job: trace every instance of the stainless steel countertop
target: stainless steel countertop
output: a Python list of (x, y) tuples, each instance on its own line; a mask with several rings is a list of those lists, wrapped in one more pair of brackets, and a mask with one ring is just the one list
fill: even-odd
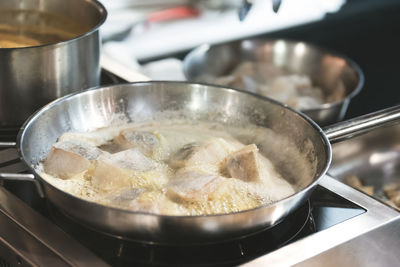
[(326, 175), (320, 183), (324, 187), (349, 200), (366, 209), (366, 212), (322, 231), (295, 242), (245, 264), (242, 266), (340, 266), (344, 267), (351, 266), (398, 266), (400, 262), (400, 255), (398, 251), (400, 247), (400, 213), (389, 207), (350, 187), (343, 184)]

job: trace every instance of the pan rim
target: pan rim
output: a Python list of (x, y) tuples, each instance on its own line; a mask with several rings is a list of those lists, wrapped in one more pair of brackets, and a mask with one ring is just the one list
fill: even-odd
[[(339, 106), (346, 101), (352, 99), (360, 93), (365, 83), (365, 77), (364, 73), (359, 65), (355, 61), (345, 54), (341, 52), (331, 49), (326, 48), (314, 43), (303, 40), (292, 38), (283, 38), (261, 37), (255, 37), (253, 38), (243, 39), (234, 41), (218, 43), (214, 44), (208, 43), (197, 46), (186, 55), (183, 62), (185, 68), (183, 68), (185, 77), (188, 79), (188, 69), (187, 65), (190, 57), (205, 50), (216, 49), (216, 48), (232, 44), (241, 44), (245, 42), (266, 43), (274, 43), (280, 41), (293, 45), (301, 43), (309, 47), (322, 53), (329, 54), (335, 57), (345, 60), (348, 64), (354, 71), (357, 75), (359, 79), (357, 84), (353, 90), (347, 95), (341, 99), (336, 101), (323, 103), (315, 107), (307, 108), (296, 111), (305, 112), (311, 112), (321, 110), (329, 109), (335, 106)], [(234, 88), (241, 91), (245, 89), (240, 89)]]
[[(197, 83), (182, 81), (166, 81), (159, 80), (155, 81), (146, 81), (100, 86), (90, 88), (85, 90), (79, 91), (66, 95), (51, 102), (41, 108), (31, 115), (23, 124), (18, 133), (16, 143), (20, 159), (27, 165), (29, 169), (41, 183), (51, 187), (52, 189), (84, 202), (89, 205), (93, 205), (97, 208), (105, 208), (119, 212), (144, 216), (159, 217), (166, 219), (180, 218), (182, 219), (209, 218), (240, 214), (251, 213), (257, 210), (273, 206), (279, 203), (289, 202), (295, 199), (301, 194), (314, 188), (318, 182), (327, 172), (331, 163), (332, 157), (332, 152), (331, 145), (328, 138), (320, 127), (311, 119), (306, 115), (286, 105), (269, 98), (239, 89), (216, 85), (203, 83)], [(277, 201), (260, 205), (254, 208), (227, 213), (208, 214), (196, 215), (173, 215), (159, 214), (141, 211), (137, 211), (116, 207), (110, 206), (85, 199), (74, 195), (58, 188), (39, 175), (32, 164), (25, 160), (25, 154), (22, 149), (22, 144), (26, 131), (34, 121), (38, 118), (45, 112), (62, 102), (75, 97), (95, 91), (102, 90), (111, 90), (110, 88), (122, 86), (128, 86), (132, 88), (142, 85), (159, 84), (164, 83), (181, 84), (201, 86), (206, 86), (208, 90), (212, 88), (221, 89), (241, 94), (245, 94), (255, 98), (259, 98), (263, 100), (283, 107), (300, 116), (304, 120), (313, 128), (317, 131), (325, 148), (325, 154), (326, 158), (325, 165), (319, 174), (316, 174), (312, 182), (297, 192), (287, 197)]]

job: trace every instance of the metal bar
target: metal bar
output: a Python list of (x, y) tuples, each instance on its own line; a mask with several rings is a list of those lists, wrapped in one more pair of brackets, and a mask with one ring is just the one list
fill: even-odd
[(33, 174), (29, 174), (13, 173), (0, 173), (0, 180), (4, 180), (19, 181), (29, 181), (34, 182), (37, 191), (40, 197), (42, 198), (46, 197), (44, 195), (44, 191), (41, 184), (40, 183), (35, 177)]
[(400, 122), (400, 105), (398, 105), (393, 107), (365, 115), (349, 120), (342, 122), (326, 127), (323, 129), (330, 142), (333, 143), (339, 142), (370, 131), (379, 127), (391, 125)]
[(50, 221), (46, 219), (32, 209), (19, 199), (5, 189), (0, 186), (0, 226), (0, 243), (6, 241), (10, 247), (22, 254), (24, 262), (29, 261), (33, 262), (38, 266), (61, 266), (61, 264), (65, 266), (92, 266), (105, 267), (109, 265), (95, 255), (85, 247), (70, 237), (64, 232)]
[(35, 181), (35, 176), (32, 174), (28, 174), (10, 173), (0, 173), (0, 179), (10, 180), (17, 181)]
[(16, 142), (0, 142), (0, 148), (12, 148), (16, 147)]

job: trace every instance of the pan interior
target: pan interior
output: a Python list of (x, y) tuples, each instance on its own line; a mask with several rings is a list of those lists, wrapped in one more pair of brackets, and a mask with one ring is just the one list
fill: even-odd
[(227, 75), (231, 73), (240, 65), (247, 62), (257, 63), (265, 69), (261, 68), (263, 77), (268, 80), (274, 79), (277, 75), (277, 71), (287, 74), (303, 74), (309, 76), (313, 82), (313, 85), (322, 89), (327, 96), (337, 93), (338, 89), (344, 89), (345, 93), (343, 98), (356, 93), (361, 89), (363, 81), (361, 70), (351, 61), (345, 57), (325, 50), (313, 45), (300, 42), (285, 40), (263, 39), (259, 38), (249, 40), (237, 41), (211, 46), (202, 46), (192, 51), (184, 60), (184, 69), (186, 77), (191, 81), (206, 82), (214, 83), (218, 77)]
[(95, 28), (103, 22), (105, 18), (105, 11), (99, 3), (95, 1), (87, 1), (75, 0), (63, 1), (59, 0), (51, 1), (43, 1), (35, 0), (25, 1), (3, 0), (0, 3), (0, 48), (6, 48), (29, 47), (56, 43), (69, 40), (85, 34)]
[(330, 160), (329, 147), (316, 126), (297, 113), (277, 103), (255, 96), (234, 90), (197, 84), (170, 82), (149, 82), (145, 83), (123, 84), (88, 91), (63, 98), (45, 107), (28, 121), (20, 137), (21, 154), (26, 162), (31, 166), (37, 165), (48, 153), (52, 145), (62, 133), (74, 131), (79, 132), (91, 131), (99, 128), (131, 122), (139, 122), (153, 120), (184, 119), (185, 120), (215, 122), (223, 124), (227, 132), (237, 137), (245, 143), (254, 143), (260, 148), (260, 152), (270, 159), (279, 173), (299, 191), (305, 188), (316, 180), (325, 170)]

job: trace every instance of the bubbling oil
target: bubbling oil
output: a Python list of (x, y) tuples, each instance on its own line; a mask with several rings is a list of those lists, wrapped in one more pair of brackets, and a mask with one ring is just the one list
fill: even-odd
[[(97, 159), (92, 162), (88, 170), (67, 179), (63, 179), (46, 172), (43, 163), (39, 164), (36, 168), (44, 179), (55, 186), (78, 197), (105, 205), (129, 210), (176, 216), (219, 214), (237, 212), (254, 208), (280, 200), (295, 193), (295, 187), (287, 182), (278, 172), (266, 158), (262, 162), (265, 166), (262, 178), (258, 181), (248, 181), (225, 175), (221, 168), (221, 162), (215, 162), (216, 166), (198, 161), (190, 163), (186, 162), (184, 167), (173, 163), (170, 158), (188, 144), (202, 144), (211, 139), (225, 140), (224, 144), (231, 143), (231, 150), (240, 144), (239, 149), (245, 146), (247, 142), (241, 143), (242, 139), (237, 139), (233, 136), (221, 125), (208, 122), (177, 121), (155, 121), (147, 123), (132, 123), (123, 125), (119, 127), (112, 126), (91, 132), (67, 132), (60, 136), (57, 142), (65, 142), (76, 140), (88, 143), (102, 150), (103, 157), (112, 157), (120, 152), (108, 150), (110, 142), (114, 143), (124, 130), (129, 129), (150, 133), (157, 137), (156, 153), (150, 153), (149, 158), (156, 163), (153, 169), (139, 172), (109, 161), (109, 165), (105, 165)], [(170, 182), (180, 178), (178, 174), (181, 170), (185, 179), (190, 179), (192, 171), (216, 177), (215, 187), (204, 185), (204, 191), (199, 190), (196, 197), (191, 197), (192, 187), (181, 183), (176, 192)], [(127, 178), (127, 182), (111, 188), (107, 181), (114, 177)], [(177, 194), (180, 189), (185, 190), (186, 185), (188, 189), (187, 197)], [(100, 181), (96, 176), (106, 173), (107, 179)], [(110, 172), (101, 166), (106, 166), (114, 171)], [(203, 179), (198, 177), (194, 174), (195, 179)]]

